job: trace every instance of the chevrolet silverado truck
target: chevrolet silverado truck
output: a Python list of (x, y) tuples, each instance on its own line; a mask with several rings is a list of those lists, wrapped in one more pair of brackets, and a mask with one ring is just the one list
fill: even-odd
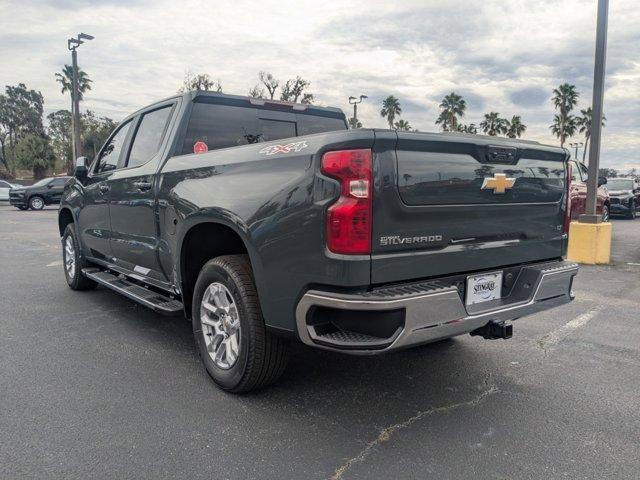
[(185, 315), (191, 321), (195, 342), (207, 372), (222, 389), (242, 393), (274, 382), (285, 368), (288, 342), (297, 340), (313, 347), (351, 354), (380, 354), (468, 333), (490, 339), (511, 337), (512, 320), (570, 302), (577, 265), (564, 260), (570, 216), (570, 181), (567, 150), (526, 141), (474, 135), (414, 133), (372, 129), (348, 130), (344, 114), (338, 109), (194, 91), (145, 107), (122, 121), (90, 164), (78, 158), (73, 181), (66, 185), (59, 212), (64, 271), (69, 287), (79, 291), (102, 285), (163, 314)]

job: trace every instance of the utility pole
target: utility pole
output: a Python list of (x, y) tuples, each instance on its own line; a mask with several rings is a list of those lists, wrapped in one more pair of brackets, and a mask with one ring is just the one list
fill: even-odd
[(591, 141), (589, 155), (586, 207), (586, 213), (578, 218), (581, 223), (601, 223), (601, 217), (596, 214), (596, 204), (598, 184), (599, 160), (602, 124), (603, 105), (607, 39), (608, 9), (608, 0), (598, 0), (597, 26), (594, 73), (593, 98), (592, 103), (593, 113), (591, 129)]
[(83, 43), (83, 40), (92, 40), (94, 37), (88, 34), (80, 33), (77, 37), (68, 39), (68, 48), (72, 54), (72, 89), (71, 93), (72, 97), (72, 142), (73, 160), (74, 164), (81, 151), (81, 141), (80, 137), (81, 133), (80, 123), (79, 100), (79, 93), (77, 55), (77, 47)]
[(363, 101), (363, 100), (369, 98), (365, 95), (359, 95), (359, 101), (356, 97), (350, 96), (349, 99), (349, 103), (353, 105), (354, 112), (353, 115), (354, 121), (354, 125), (357, 125), (357, 105)]

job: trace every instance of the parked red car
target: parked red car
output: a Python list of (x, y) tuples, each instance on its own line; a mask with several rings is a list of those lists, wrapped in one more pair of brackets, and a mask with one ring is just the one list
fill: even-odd
[[(570, 164), (572, 170), (571, 189), (571, 220), (577, 220), (580, 215), (585, 213), (586, 209), (587, 182), (588, 172), (587, 167), (582, 163), (571, 159)], [(608, 182), (605, 177), (600, 177), (598, 183), (596, 209), (596, 213), (602, 216), (603, 221), (609, 221), (610, 213), (610, 200), (608, 190), (602, 186)]]

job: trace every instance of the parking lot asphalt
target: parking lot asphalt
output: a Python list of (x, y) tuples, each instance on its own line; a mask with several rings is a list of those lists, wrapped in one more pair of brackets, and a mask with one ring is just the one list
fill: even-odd
[(613, 265), (582, 268), (575, 284), (576, 300), (567, 306), (515, 321), (513, 339), (490, 341), (468, 336), (379, 357), (363, 358), (323, 352), (296, 345), (283, 379), (271, 388), (245, 396), (228, 395), (216, 388), (203, 370), (193, 345), (190, 325), (182, 319), (162, 317), (102, 287), (90, 292), (71, 292), (63, 275), (55, 208), (24, 212), (0, 205), (0, 478), (84, 479), (88, 478), (343, 479), (402, 478), (473, 479), (638, 479), (640, 473), (640, 220), (614, 220)]

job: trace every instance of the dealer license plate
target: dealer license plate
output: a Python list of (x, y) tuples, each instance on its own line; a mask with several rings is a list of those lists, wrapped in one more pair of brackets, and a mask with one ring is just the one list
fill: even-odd
[(492, 272), (494, 273), (489, 273), (471, 276), (467, 277), (466, 300), (466, 305), (472, 305), (501, 298), (502, 277), (503, 273), (501, 272)]

